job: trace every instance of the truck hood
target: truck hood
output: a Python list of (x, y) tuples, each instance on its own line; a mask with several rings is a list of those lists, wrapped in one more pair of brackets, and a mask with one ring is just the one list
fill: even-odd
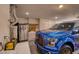
[(41, 31), (38, 31), (38, 34), (43, 35), (50, 37), (55, 37), (66, 36), (70, 34), (70, 31), (60, 30), (45, 30)]

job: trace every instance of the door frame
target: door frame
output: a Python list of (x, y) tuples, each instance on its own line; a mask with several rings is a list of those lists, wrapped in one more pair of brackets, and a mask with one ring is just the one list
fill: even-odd
[(20, 31), (20, 25), (28, 25), (29, 27), (29, 24), (27, 23), (17, 23), (13, 26), (17, 26), (17, 43), (21, 42), (28, 41), (28, 30), (27, 33), (27, 40), (24, 40), (20, 41), (20, 33), (21, 29)]

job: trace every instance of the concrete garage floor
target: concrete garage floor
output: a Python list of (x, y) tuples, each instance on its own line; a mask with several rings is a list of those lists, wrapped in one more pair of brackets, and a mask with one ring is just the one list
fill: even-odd
[(5, 50), (1, 51), (0, 50), (0, 54), (38, 54), (38, 52), (35, 45), (33, 40), (31, 40), (28, 42), (29, 41), (18, 43), (16, 45), (15, 50), (9, 50), (3, 51)]
[(39, 54), (35, 45), (34, 41), (32, 39), (30, 42), (29, 40), (30, 52), (33, 54)]
[(22, 43), (17, 43), (15, 49), (16, 50), (10, 50), (4, 51), (0, 51), (0, 54), (30, 54), (31, 52), (30, 53), (29, 43), (27, 42), (20, 42)]

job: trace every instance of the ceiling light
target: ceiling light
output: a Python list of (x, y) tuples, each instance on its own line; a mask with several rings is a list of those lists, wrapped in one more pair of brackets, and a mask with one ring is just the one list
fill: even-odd
[(55, 18), (56, 19), (58, 19), (57, 15)]
[(62, 8), (63, 6), (64, 5), (59, 5), (59, 8)]
[(24, 13), (28, 16), (29, 14), (29, 12)]

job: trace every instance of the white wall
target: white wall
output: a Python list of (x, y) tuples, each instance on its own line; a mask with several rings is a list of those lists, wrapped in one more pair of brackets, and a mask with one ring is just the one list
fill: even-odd
[(18, 17), (17, 22), (22, 23), (27, 23), (27, 20), (23, 18), (19, 18)]
[(42, 19), (41, 17), (40, 22), (40, 30), (44, 30), (49, 28), (55, 24), (57, 22), (51, 19)]
[(2, 42), (4, 38), (4, 36), (9, 36), (9, 21), (8, 23), (9, 17), (9, 5), (8, 4), (6, 5), (7, 4), (1, 5), (0, 3), (0, 42)]
[[(27, 23), (27, 19), (23, 18), (18, 18), (18, 22), (21, 23)], [(37, 24), (37, 20), (35, 19), (29, 19), (29, 23), (32, 24)]]

